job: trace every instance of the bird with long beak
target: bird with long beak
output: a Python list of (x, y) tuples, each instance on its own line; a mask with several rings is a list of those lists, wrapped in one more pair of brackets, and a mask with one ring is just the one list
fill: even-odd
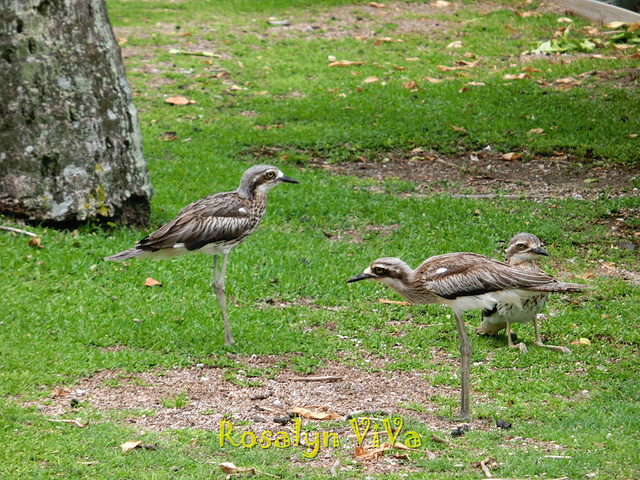
[[(298, 184), (298, 181), (286, 176), (275, 166), (267, 165), (255, 165), (245, 171), (236, 190), (213, 194), (200, 199), (183, 208), (174, 219), (139, 241), (135, 246), (105, 258), (110, 261), (121, 261), (133, 258), (141, 258), (163, 259), (190, 253), (205, 253), (213, 256), (213, 276), (212, 285), (220, 306), (224, 327), (225, 345), (231, 345), (234, 341), (227, 316), (225, 288), (225, 274), (230, 251), (245, 240), (256, 230), (266, 211), (267, 193), (276, 186), (282, 183)], [(219, 268), (218, 256), (222, 257)]]
[[(517, 348), (523, 353), (527, 353), (527, 348), (523, 341), (514, 345), (511, 327), (512, 323), (523, 323), (533, 322), (535, 334), (535, 342), (538, 346), (565, 353), (572, 353), (569, 348), (561, 346), (545, 345), (541, 339), (538, 322), (538, 315), (544, 308), (549, 296), (548, 292), (521, 298), (520, 305), (508, 302), (499, 302), (491, 309), (482, 311), (482, 322), (476, 330), (479, 335), (494, 335), (505, 329), (509, 348)], [(512, 266), (535, 272), (543, 272), (538, 260), (545, 256), (549, 256), (548, 252), (543, 248), (542, 243), (538, 237), (529, 233), (520, 233), (511, 238), (505, 251), (507, 263)]]
[(360, 274), (347, 279), (348, 283), (364, 280), (371, 280), (386, 284), (411, 303), (418, 304), (447, 304), (453, 311), (456, 320), (461, 358), (461, 402), (460, 419), (465, 420), (470, 418), (470, 403), (469, 399), (470, 379), (470, 368), (472, 348), (465, 326), (463, 316), (464, 312), (475, 309), (491, 310), (502, 301), (520, 305), (523, 299), (537, 295), (541, 292), (566, 292), (583, 290), (584, 285), (559, 282), (546, 274), (512, 266), (485, 256), (472, 253), (460, 252), (435, 256), (426, 260), (414, 271), (401, 259), (390, 257), (380, 258), (376, 260)]

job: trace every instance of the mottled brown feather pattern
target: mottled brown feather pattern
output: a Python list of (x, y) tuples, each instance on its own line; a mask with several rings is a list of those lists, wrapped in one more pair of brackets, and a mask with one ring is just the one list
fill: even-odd
[(143, 239), (137, 245), (139, 249), (153, 251), (165, 248), (169, 248), (178, 243), (184, 243), (187, 250), (195, 250), (209, 243), (234, 241), (237, 245), (248, 237), (258, 226), (264, 214), (266, 207), (266, 194), (258, 194), (252, 201), (246, 198), (242, 198), (233, 192), (210, 195), (184, 208), (177, 217), (159, 229)]

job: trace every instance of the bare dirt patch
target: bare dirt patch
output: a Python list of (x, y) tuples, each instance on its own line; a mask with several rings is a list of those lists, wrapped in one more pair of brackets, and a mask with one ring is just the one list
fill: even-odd
[[(379, 422), (394, 415), (418, 421), (440, 437), (448, 438), (456, 423), (436, 416), (437, 406), (432, 399), (438, 397), (459, 398), (458, 388), (431, 385), (425, 372), (384, 370), (386, 359), (372, 356), (366, 359), (371, 368), (366, 370), (337, 361), (326, 362), (312, 377), (331, 377), (324, 381), (303, 381), (304, 376), (286, 368), (279, 368), (287, 357), (273, 356), (233, 357), (240, 367), (230, 369), (200, 365), (185, 369), (158, 370), (140, 373), (106, 370), (83, 379), (71, 388), (56, 388), (47, 402), (32, 402), (44, 415), (55, 416), (78, 412), (71, 405), (79, 401), (93, 409), (104, 411), (131, 411), (125, 421), (143, 431), (187, 428), (219, 431), (221, 421), (226, 419), (235, 425), (235, 432), (252, 432), (258, 436), (265, 431), (284, 431), (292, 435), (296, 432), (290, 420), (284, 426), (273, 419), (288, 419), (291, 408), (298, 407), (339, 414), (341, 418), (328, 424), (320, 421), (301, 419), (302, 427), (313, 422), (320, 431), (337, 432), (341, 448), (347, 448), (349, 455), (355, 445), (355, 437), (347, 415), (366, 410), (365, 416), (378, 418)], [(452, 372), (457, 372), (459, 360), (454, 356), (433, 347), (424, 353), (436, 362), (450, 365)], [(329, 466), (335, 458), (333, 448), (323, 449), (313, 463), (317, 466)], [(477, 430), (496, 428), (491, 420), (474, 419), (467, 425)], [(187, 404), (175, 409), (165, 405), (181, 394)], [(238, 383), (259, 380), (261, 386), (241, 386), (230, 380), (230, 370)], [(251, 369), (278, 372), (257, 377), (246, 377)], [(486, 403), (488, 399), (472, 393), (473, 401)], [(430, 438), (422, 438), (424, 449), (433, 444)], [(381, 434), (380, 443), (386, 441), (386, 436)], [(402, 433), (397, 440), (406, 441)], [(372, 437), (364, 443), (371, 444)], [(405, 426), (404, 432), (411, 429)]]
[(406, 152), (399, 151), (380, 154), (371, 159), (360, 157), (359, 161), (336, 163), (317, 158), (309, 160), (313, 166), (336, 173), (377, 179), (381, 181), (393, 178), (417, 183), (414, 194), (447, 194), (457, 197), (486, 197), (529, 198), (537, 200), (556, 198), (592, 199), (604, 195), (611, 197), (640, 195), (640, 167), (631, 168), (615, 165), (605, 165), (582, 163), (565, 155), (554, 157), (532, 156), (527, 161), (515, 160), (505, 160), (502, 155), (488, 151), (474, 152), (457, 156), (445, 156), (431, 152), (416, 151)]
[[(274, 427), (273, 418), (286, 416), (293, 407), (320, 407), (343, 416), (360, 410), (379, 411), (418, 420), (436, 430), (445, 430), (451, 427), (452, 421), (435, 418), (436, 405), (432, 400), (436, 395), (458, 399), (459, 392), (457, 388), (430, 385), (425, 372), (390, 371), (383, 370), (387, 361), (376, 356), (366, 359), (372, 371), (334, 361), (327, 362), (309, 377), (330, 377), (336, 379), (327, 381), (303, 381), (304, 375), (278, 366), (287, 361), (286, 356), (268, 356), (234, 357), (240, 367), (230, 369), (199, 364), (187, 369), (174, 369), (137, 373), (106, 370), (79, 381), (67, 395), (54, 394), (52, 403), (38, 406), (44, 414), (59, 415), (70, 411), (69, 400), (73, 398), (85, 399), (91, 407), (100, 410), (125, 410), (138, 411), (128, 420), (144, 429), (157, 430), (183, 428), (197, 428), (207, 430), (217, 430), (221, 418), (255, 422), (247, 428), (257, 432)], [(457, 361), (454, 356), (434, 348), (424, 354), (431, 355), (436, 362), (451, 364), (452, 371), (457, 371)], [(185, 393), (189, 404), (181, 408), (169, 408), (162, 405), (180, 393)], [(275, 375), (246, 376), (251, 369), (278, 371)], [(486, 429), (486, 421), (474, 420), (474, 426)], [(234, 372), (234, 382), (223, 378), (230, 371)], [(242, 386), (237, 383), (258, 382), (260, 386)], [(146, 416), (140, 416), (139, 411), (156, 411)], [(418, 405), (420, 413), (407, 405)], [(257, 417), (265, 417), (262, 423)]]

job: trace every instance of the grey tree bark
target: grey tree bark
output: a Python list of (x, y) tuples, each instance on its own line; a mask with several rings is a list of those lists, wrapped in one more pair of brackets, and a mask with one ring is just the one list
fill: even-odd
[(104, 0), (0, 0), (0, 212), (55, 226), (68, 226), (94, 219), (132, 225), (145, 225), (148, 221), (152, 188), (143, 152), (137, 114), (126, 78), (120, 52), (108, 19)]

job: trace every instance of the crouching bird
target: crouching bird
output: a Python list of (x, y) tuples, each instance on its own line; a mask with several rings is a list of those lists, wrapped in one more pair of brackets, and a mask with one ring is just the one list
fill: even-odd
[[(286, 176), (276, 167), (269, 165), (255, 165), (246, 170), (242, 176), (239, 187), (235, 191), (212, 194), (194, 202), (182, 209), (174, 219), (138, 242), (134, 247), (105, 258), (105, 260), (121, 261), (136, 257), (143, 258), (161, 259), (189, 253), (204, 253), (213, 255), (213, 275), (212, 286), (215, 292), (221, 309), (225, 333), (225, 344), (230, 345), (234, 342), (227, 316), (225, 292), (225, 274), (230, 251), (248, 237), (258, 226), (265, 213), (268, 191), (280, 183), (298, 183), (298, 181)], [(222, 256), (220, 268), (218, 268), (218, 258)]]
[[(513, 343), (511, 328), (512, 323), (524, 323), (533, 322), (535, 334), (535, 342), (538, 346), (565, 353), (572, 353), (567, 347), (544, 344), (540, 336), (537, 316), (543, 309), (548, 299), (549, 293), (542, 292), (535, 295), (531, 295), (521, 299), (520, 304), (508, 302), (499, 302), (491, 309), (482, 311), (482, 322), (476, 330), (479, 335), (494, 335), (505, 329), (509, 347), (518, 349), (523, 353), (527, 353), (527, 346), (522, 342), (517, 344)], [(542, 273), (543, 271), (538, 262), (543, 256), (549, 256), (548, 252), (543, 248), (542, 243), (538, 237), (529, 233), (519, 233), (511, 238), (506, 249), (506, 260), (509, 265), (531, 271)]]
[(413, 270), (403, 261), (397, 258), (378, 258), (362, 273), (347, 279), (348, 283), (364, 280), (372, 280), (386, 284), (411, 303), (418, 304), (446, 304), (453, 310), (458, 333), (461, 358), (461, 402), (460, 419), (465, 420), (470, 418), (469, 390), (470, 386), (470, 367), (472, 348), (463, 320), (463, 313), (468, 310), (476, 309), (491, 310), (500, 302), (509, 302), (521, 307), (523, 299), (545, 292), (567, 292), (583, 290), (584, 285), (558, 282), (553, 278), (543, 273), (515, 267), (482, 255), (472, 253), (460, 252), (434, 256), (424, 261), (417, 269)]

